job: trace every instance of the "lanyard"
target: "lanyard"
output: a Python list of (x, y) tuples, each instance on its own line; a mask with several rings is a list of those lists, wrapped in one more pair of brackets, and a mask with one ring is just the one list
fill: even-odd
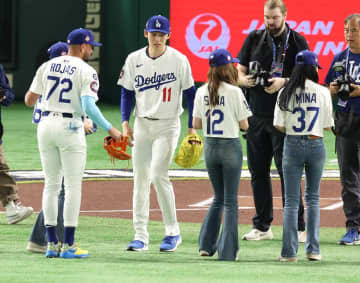
[[(289, 28), (287, 35), (284, 47), (281, 58), (280, 59), (280, 63), (283, 63), (285, 59), (286, 52), (288, 47), (288, 42), (290, 33), (290, 29)], [(272, 37), (273, 45), (273, 62), (276, 62), (276, 46), (273, 38)]]
[(355, 75), (355, 72), (353, 72), (353, 77), (351, 73), (350, 75), (350, 71), (348, 72), (349, 61), (350, 55), (350, 50), (348, 47), (347, 51), (346, 60), (345, 69), (347, 74), (355, 80), (360, 70), (359, 71), (360, 67), (357, 71)]

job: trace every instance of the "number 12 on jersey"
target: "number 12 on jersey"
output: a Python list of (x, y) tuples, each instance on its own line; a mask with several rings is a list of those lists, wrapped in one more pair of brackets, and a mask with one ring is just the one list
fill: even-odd
[(213, 109), (215, 110), (208, 110), (205, 114), (207, 121), (207, 134), (212, 134), (221, 135), (223, 134), (223, 130), (221, 129), (215, 129), (222, 123), (224, 119), (224, 114), (221, 110), (217, 109)]

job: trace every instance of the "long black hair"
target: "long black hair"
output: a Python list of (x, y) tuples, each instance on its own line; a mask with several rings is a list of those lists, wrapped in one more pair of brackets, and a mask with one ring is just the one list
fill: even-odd
[(289, 81), (283, 90), (280, 94), (279, 101), (279, 106), (282, 111), (288, 111), (292, 112), (294, 110), (288, 106), (292, 96), (296, 94), (296, 90), (300, 88), (300, 92), (303, 92), (305, 89), (305, 83), (306, 79), (312, 80), (317, 83), (319, 79), (317, 70), (316, 66), (305, 64), (297, 64), (292, 71)]

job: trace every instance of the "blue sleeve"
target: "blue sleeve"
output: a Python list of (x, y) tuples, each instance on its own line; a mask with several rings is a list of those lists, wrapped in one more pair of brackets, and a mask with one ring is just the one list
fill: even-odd
[(11, 104), (15, 97), (13, 90), (10, 88), (9, 83), (2, 65), (0, 63), (0, 87), (2, 87), (4, 89), (6, 97), (1, 103), (3, 106), (7, 106)]
[(337, 77), (337, 73), (336, 72), (332, 70), (334, 64), (337, 62), (342, 60), (340, 54), (342, 53), (337, 53), (339, 54), (336, 54), (332, 61), (329, 69), (327, 74), (325, 78), (325, 83), (326, 85), (330, 85), (331, 82)]
[(188, 89), (183, 91), (183, 95), (186, 95), (187, 97), (188, 114), (188, 128), (193, 128), (192, 122), (193, 118), (193, 113), (194, 101), (196, 90), (195, 86), (192, 86), (192, 87)]
[(135, 93), (135, 91), (132, 91), (127, 89), (123, 87), (121, 87), (121, 111), (122, 121), (129, 121), (131, 112), (133, 105)]
[(90, 96), (82, 96), (81, 99), (82, 107), (84, 112), (88, 115), (91, 120), (104, 129), (104, 130), (109, 131), (112, 126), (104, 117), (99, 109), (95, 103), (95, 98)]

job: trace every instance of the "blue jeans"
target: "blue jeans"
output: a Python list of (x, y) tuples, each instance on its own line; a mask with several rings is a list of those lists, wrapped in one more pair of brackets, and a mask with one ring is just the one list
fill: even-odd
[(308, 136), (295, 136), (287, 135), (285, 139), (283, 158), (283, 169), (285, 189), (285, 203), (283, 219), (283, 235), (281, 256), (286, 257), (296, 257), (298, 248), (297, 224), (298, 220), (298, 209), (301, 196), (299, 188), (301, 185), (302, 174), (305, 167), (305, 192), (306, 214), (306, 227), (307, 235), (305, 247), (305, 253), (320, 254), (319, 241), (320, 213), (319, 199), (320, 189), (320, 183), (325, 161), (326, 155), (323, 139), (309, 139)]
[[(211, 255), (218, 251), (219, 260), (235, 260), (239, 248), (238, 239), (238, 191), (241, 173), (242, 163), (243, 157), (241, 145), (239, 139), (209, 138), (205, 138), (204, 149), (204, 153), (205, 161), (209, 176), (214, 192), (214, 198), (202, 225), (199, 238), (199, 250), (207, 251)], [(220, 228), (224, 207), (225, 213), (221, 236), (219, 237)]]
[[(35, 222), (30, 236), (29, 241), (33, 242), (41, 246), (43, 246), (47, 245), (46, 228), (44, 224), (44, 217), (43, 210), (41, 209)], [(58, 216), (57, 220), (56, 233), (59, 241), (63, 243), (64, 241), (64, 221), (63, 217), (64, 201), (65, 194), (64, 185), (64, 178), (62, 181), (62, 186), (61, 190), (59, 194), (58, 203)]]

